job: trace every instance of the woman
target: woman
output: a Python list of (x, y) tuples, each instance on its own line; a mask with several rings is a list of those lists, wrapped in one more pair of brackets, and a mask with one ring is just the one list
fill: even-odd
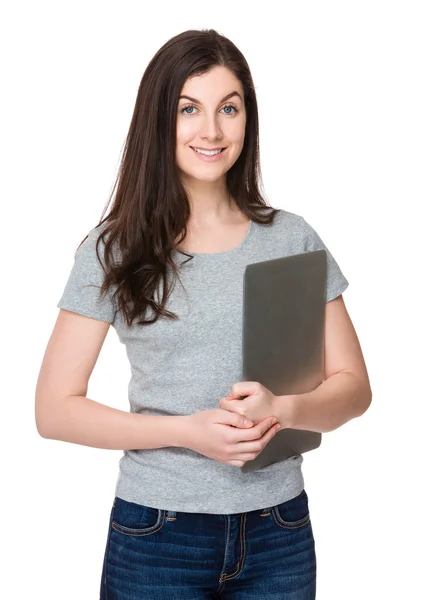
[[(150, 61), (141, 81), (117, 181), (116, 195), (109, 214), (83, 240), (58, 307), (60, 311), (43, 360), (36, 391), (36, 420), (39, 433), (44, 437), (102, 448), (123, 450), (107, 536), (100, 596), (108, 600), (234, 598), (240, 600), (270, 598), (305, 600), (315, 598), (316, 578), (315, 544), (301, 468), (301, 454), (246, 475), (239, 467), (257, 456), (281, 426), (327, 432), (364, 413), (372, 397), (361, 348), (341, 297), (348, 283), (335, 260), (313, 228), (300, 215), (268, 207), (259, 190), (260, 178), (257, 104), (251, 75), (244, 56), (229, 40), (213, 30), (186, 31), (169, 40)], [(325, 248), (328, 268), (325, 337), (325, 382), (311, 394), (275, 396), (259, 382), (242, 382), (241, 345), (242, 281), (248, 263)], [(111, 323), (126, 347), (132, 374), (129, 389), (130, 413), (115, 409), (86, 398), (89, 379)]]

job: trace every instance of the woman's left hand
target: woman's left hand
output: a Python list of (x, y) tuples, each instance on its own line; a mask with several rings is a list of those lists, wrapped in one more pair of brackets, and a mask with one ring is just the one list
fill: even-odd
[[(282, 406), (277, 406), (277, 397), (279, 401), (282, 398), (276, 396), (267, 388), (258, 382), (240, 382), (233, 385), (229, 394), (219, 401), (219, 408), (237, 413), (246, 417), (256, 424), (268, 417), (274, 416), (280, 420), (281, 427), (288, 427), (287, 423), (282, 422)], [(283, 403), (278, 402), (279, 405)], [(239, 398), (244, 397), (244, 399)]]

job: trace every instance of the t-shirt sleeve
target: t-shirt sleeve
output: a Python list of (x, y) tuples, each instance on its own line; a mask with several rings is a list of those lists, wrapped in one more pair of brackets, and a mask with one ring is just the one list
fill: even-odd
[[(89, 232), (88, 236), (77, 250), (75, 255), (74, 262), (62, 295), (57, 305), (58, 308), (62, 308), (86, 316), (111, 323), (115, 320), (116, 308), (111, 287), (100, 299), (100, 289), (105, 275), (96, 253), (96, 243), (99, 233), (96, 228)], [(99, 244), (99, 253), (103, 260), (102, 252), (104, 248), (103, 240)]]
[(302, 217), (302, 226), (304, 231), (305, 251), (309, 252), (322, 249), (326, 250), (327, 258), (327, 283), (326, 302), (332, 300), (343, 293), (347, 288), (349, 283), (344, 275), (335, 259), (318, 234), (312, 226)]

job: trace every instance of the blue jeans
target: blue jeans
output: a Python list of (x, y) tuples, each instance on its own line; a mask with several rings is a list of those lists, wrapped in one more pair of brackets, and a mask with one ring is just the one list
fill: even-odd
[(186, 513), (151, 508), (115, 497), (111, 512), (101, 581), (100, 600), (200, 600), (217, 598), (225, 600), (314, 600), (316, 596), (316, 565), (315, 544), (308, 507), (308, 497), (304, 489), (297, 497), (275, 506), (249, 512), (232, 514)]

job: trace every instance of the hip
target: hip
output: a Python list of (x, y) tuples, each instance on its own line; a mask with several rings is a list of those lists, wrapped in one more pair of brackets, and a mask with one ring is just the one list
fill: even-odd
[(315, 547), (307, 494), (304, 488), (300, 494), (282, 503), (252, 511), (229, 514), (196, 513), (155, 508), (127, 501), (116, 496), (111, 510), (101, 584), (101, 600), (133, 600), (146, 597), (157, 600), (210, 598), (217, 594), (221, 599), (233, 597), (260, 600), (264, 598), (289, 598), (293, 600), (313, 600), (315, 596), (316, 566)]

